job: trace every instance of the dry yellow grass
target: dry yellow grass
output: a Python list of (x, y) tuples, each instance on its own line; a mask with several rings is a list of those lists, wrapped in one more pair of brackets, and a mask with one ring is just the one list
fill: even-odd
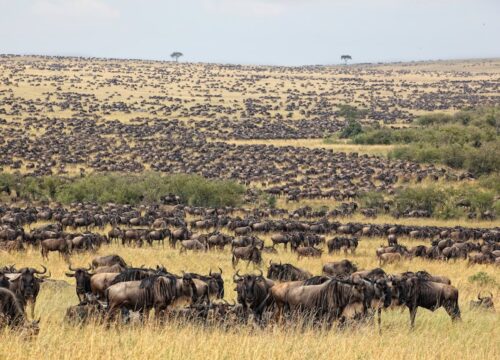
[[(469, 310), (468, 303), (481, 290), (490, 289), (498, 299), (500, 279), (499, 269), (488, 265), (467, 266), (464, 261), (447, 263), (416, 260), (386, 266), (386, 271), (394, 273), (410, 270), (426, 269), (432, 273), (446, 275), (460, 291), (460, 303), (463, 321), (454, 325), (442, 308), (433, 313), (419, 309), (415, 331), (410, 332), (408, 311), (390, 310), (382, 315), (382, 336), (370, 325), (344, 330), (315, 330), (275, 326), (260, 330), (252, 325), (231, 330), (207, 328), (198, 325), (173, 323), (158, 326), (152, 320), (144, 325), (132, 325), (109, 329), (100, 325), (91, 325), (81, 328), (63, 323), (65, 309), (77, 302), (73, 280), (65, 277), (66, 265), (58, 255), (51, 254), (48, 262), (43, 263), (38, 252), (30, 249), (25, 253), (8, 254), (0, 252), (0, 264), (34, 265), (44, 263), (51, 270), (53, 279), (69, 281), (72, 286), (64, 286), (47, 283), (41, 291), (36, 310), (37, 315), (42, 317), (41, 332), (35, 340), (28, 342), (7, 331), (0, 333), (0, 343), (9, 342), (9, 346), (0, 346), (0, 359), (24, 359), (28, 358), (63, 359), (139, 358), (144, 359), (197, 358), (224, 359), (305, 359), (309, 358), (330, 359), (451, 359), (494, 359), (500, 357), (499, 318), (497, 314)], [(230, 251), (179, 255), (177, 250), (157, 246), (138, 249), (111, 245), (101, 249), (97, 255), (118, 253), (135, 266), (164, 264), (169, 271), (179, 273), (183, 270), (205, 273), (211, 268), (222, 266), (228, 300), (236, 297), (231, 281), (233, 272), (230, 263)], [(295, 255), (280, 249), (279, 256), (264, 255), (265, 265), (271, 258), (292, 263), (318, 274), (324, 262), (342, 259), (344, 255), (324, 256), (320, 259), (305, 259), (298, 262)], [(384, 239), (362, 239), (356, 254), (346, 256), (363, 268), (378, 266), (374, 252)], [(497, 284), (483, 287), (468, 280), (470, 276), (481, 271), (487, 273)], [(81, 254), (72, 256), (73, 265), (87, 265), (94, 255)], [(254, 271), (251, 265), (247, 270), (245, 264), (239, 264), (242, 271)], [(402, 239), (406, 245), (416, 245), (417, 241)], [(265, 239), (269, 241), (270, 235), (265, 235)]]

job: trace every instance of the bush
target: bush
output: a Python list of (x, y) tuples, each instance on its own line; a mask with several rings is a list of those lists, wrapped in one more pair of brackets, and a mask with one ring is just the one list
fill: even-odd
[(239, 205), (242, 201), (245, 190), (243, 186), (232, 181), (220, 180), (209, 180), (200, 176), (180, 174), (176, 175), (163, 175), (159, 173), (129, 174), (107, 173), (108, 174), (98, 173), (82, 178), (64, 179), (56, 176), (44, 177), (34, 177), (20, 178), (14, 181), (9, 175), (1, 174), (0, 181), (15, 183), (23, 198), (36, 201), (55, 200), (63, 203), (82, 202), (94, 202), (102, 204), (109, 202), (124, 204), (131, 204), (159, 202), (161, 197), (170, 193), (178, 195), (184, 203), (195, 206), (218, 207)]
[(340, 135), (340, 139), (351, 138), (363, 132), (362, 127), (360, 123), (354, 120), (349, 120), (348, 125), (341, 131)]
[(466, 157), (465, 164), (466, 169), (472, 173), (477, 176), (491, 173), (500, 171), (500, 142), (490, 143), (486, 144), (478, 149), (472, 149), (468, 152)]
[(445, 191), (436, 187), (411, 187), (399, 190), (394, 199), (395, 204), (398, 211), (404, 211), (408, 209), (413, 210), (423, 210), (427, 211), (432, 215), (439, 204), (440, 205), (444, 205), (447, 198)]
[(468, 280), (471, 283), (476, 283), (482, 286), (491, 285), (495, 285), (496, 283), (495, 279), (491, 276), (486, 273), (481, 271), (469, 277)]
[(384, 198), (382, 194), (383, 193), (372, 191), (368, 192), (366, 192), (360, 195), (359, 199), (362, 206), (366, 208), (376, 208), (380, 209), (383, 208), (384, 204)]

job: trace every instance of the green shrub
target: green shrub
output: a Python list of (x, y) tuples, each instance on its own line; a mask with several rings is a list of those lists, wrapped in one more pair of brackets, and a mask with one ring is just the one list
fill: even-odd
[(476, 283), (482, 286), (490, 285), (494, 285), (496, 284), (496, 280), (491, 276), (486, 273), (481, 271), (469, 277), (468, 280), (471, 283)]
[(341, 131), (340, 135), (340, 139), (351, 138), (363, 132), (362, 127), (360, 123), (354, 120), (349, 120), (347, 126)]
[(478, 149), (472, 149), (468, 151), (466, 156), (465, 165), (466, 169), (472, 173), (477, 176), (494, 172), (500, 171), (500, 142), (493, 143), (489, 143), (484, 145)]
[(384, 197), (382, 193), (373, 191), (369, 191), (371, 192), (366, 192), (360, 195), (359, 200), (362, 206), (368, 208), (376, 208), (380, 209), (383, 208), (384, 204)]
[(447, 199), (447, 195), (445, 191), (436, 187), (425, 187), (422, 186), (418, 187), (410, 187), (399, 190), (394, 197), (395, 204), (398, 211), (404, 211), (408, 209), (413, 210), (426, 210), (432, 215), (439, 205), (444, 205)]

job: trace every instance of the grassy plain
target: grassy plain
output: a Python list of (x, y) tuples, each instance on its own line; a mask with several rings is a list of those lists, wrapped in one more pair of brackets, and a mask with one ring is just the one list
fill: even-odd
[[(108, 328), (101, 325), (89, 325), (79, 329), (63, 322), (66, 307), (77, 303), (73, 280), (64, 276), (67, 266), (58, 255), (51, 254), (48, 262), (43, 262), (39, 253), (30, 249), (25, 253), (0, 253), (0, 264), (14, 263), (18, 266), (44, 264), (52, 272), (52, 279), (64, 281), (48, 282), (42, 288), (36, 310), (36, 315), (42, 317), (41, 332), (35, 340), (28, 342), (7, 331), (0, 334), (0, 342), (9, 341), (10, 346), (0, 346), (0, 358), (13, 360), (30, 358), (61, 359), (145, 358), (150, 359), (183, 358), (238, 359), (303, 359), (307, 358), (330, 359), (451, 359), (494, 359), (500, 356), (499, 328), (500, 320), (496, 313), (469, 310), (468, 303), (482, 290), (492, 290), (497, 297), (500, 292), (500, 272), (492, 265), (467, 266), (465, 261), (449, 262), (414, 260), (386, 266), (385, 270), (391, 273), (424, 269), (432, 273), (448, 276), (459, 290), (463, 322), (453, 325), (442, 308), (433, 313), (419, 309), (415, 331), (409, 331), (408, 310), (392, 309), (383, 314), (381, 336), (373, 326), (367, 325), (341, 330), (322, 331), (291, 326), (272, 326), (261, 330), (252, 325), (227, 330), (191, 324), (171, 323), (159, 326), (152, 319), (144, 325), (130, 325)], [(134, 266), (164, 264), (170, 272), (180, 273), (182, 269), (206, 274), (211, 268), (222, 267), (228, 301), (234, 299), (230, 250), (180, 255), (177, 250), (159, 246), (139, 248), (126, 248), (115, 244), (101, 248), (97, 254), (76, 254), (71, 259), (74, 266), (86, 266), (94, 256), (117, 253)], [(280, 248), (279, 255), (264, 255), (264, 264), (271, 260), (293, 263), (318, 275), (324, 263), (344, 258), (343, 254), (331, 256), (324, 253), (321, 259), (306, 259), (298, 261), (295, 255)], [(372, 268), (378, 266), (374, 250), (386, 240), (380, 238), (366, 239), (362, 238), (356, 254), (345, 256), (358, 264), (359, 268)], [(483, 284), (471, 281), (470, 277), (479, 272), (486, 272), (489, 283)], [(402, 243), (412, 246), (422, 242), (403, 238)], [(255, 271), (241, 262), (238, 267), (244, 272)], [(269, 243), (271, 234), (263, 236)]]

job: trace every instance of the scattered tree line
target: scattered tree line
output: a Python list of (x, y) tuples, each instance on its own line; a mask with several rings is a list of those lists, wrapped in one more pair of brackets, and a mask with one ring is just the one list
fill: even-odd
[(122, 204), (147, 204), (160, 202), (162, 197), (169, 194), (174, 194), (180, 197), (182, 203), (194, 206), (215, 207), (236, 206), (242, 203), (245, 192), (245, 187), (233, 181), (221, 180), (209, 180), (197, 175), (178, 174), (172, 175), (165, 175), (153, 172), (149, 172), (141, 174), (115, 173), (96, 173), (80, 178), (66, 178), (58, 176), (28, 177), (5, 173), (0, 173), (0, 188), (4, 193), (9, 192), (22, 200), (31, 201), (56, 201), (66, 204), (77, 202), (93, 202), (101, 204), (110, 202)]

